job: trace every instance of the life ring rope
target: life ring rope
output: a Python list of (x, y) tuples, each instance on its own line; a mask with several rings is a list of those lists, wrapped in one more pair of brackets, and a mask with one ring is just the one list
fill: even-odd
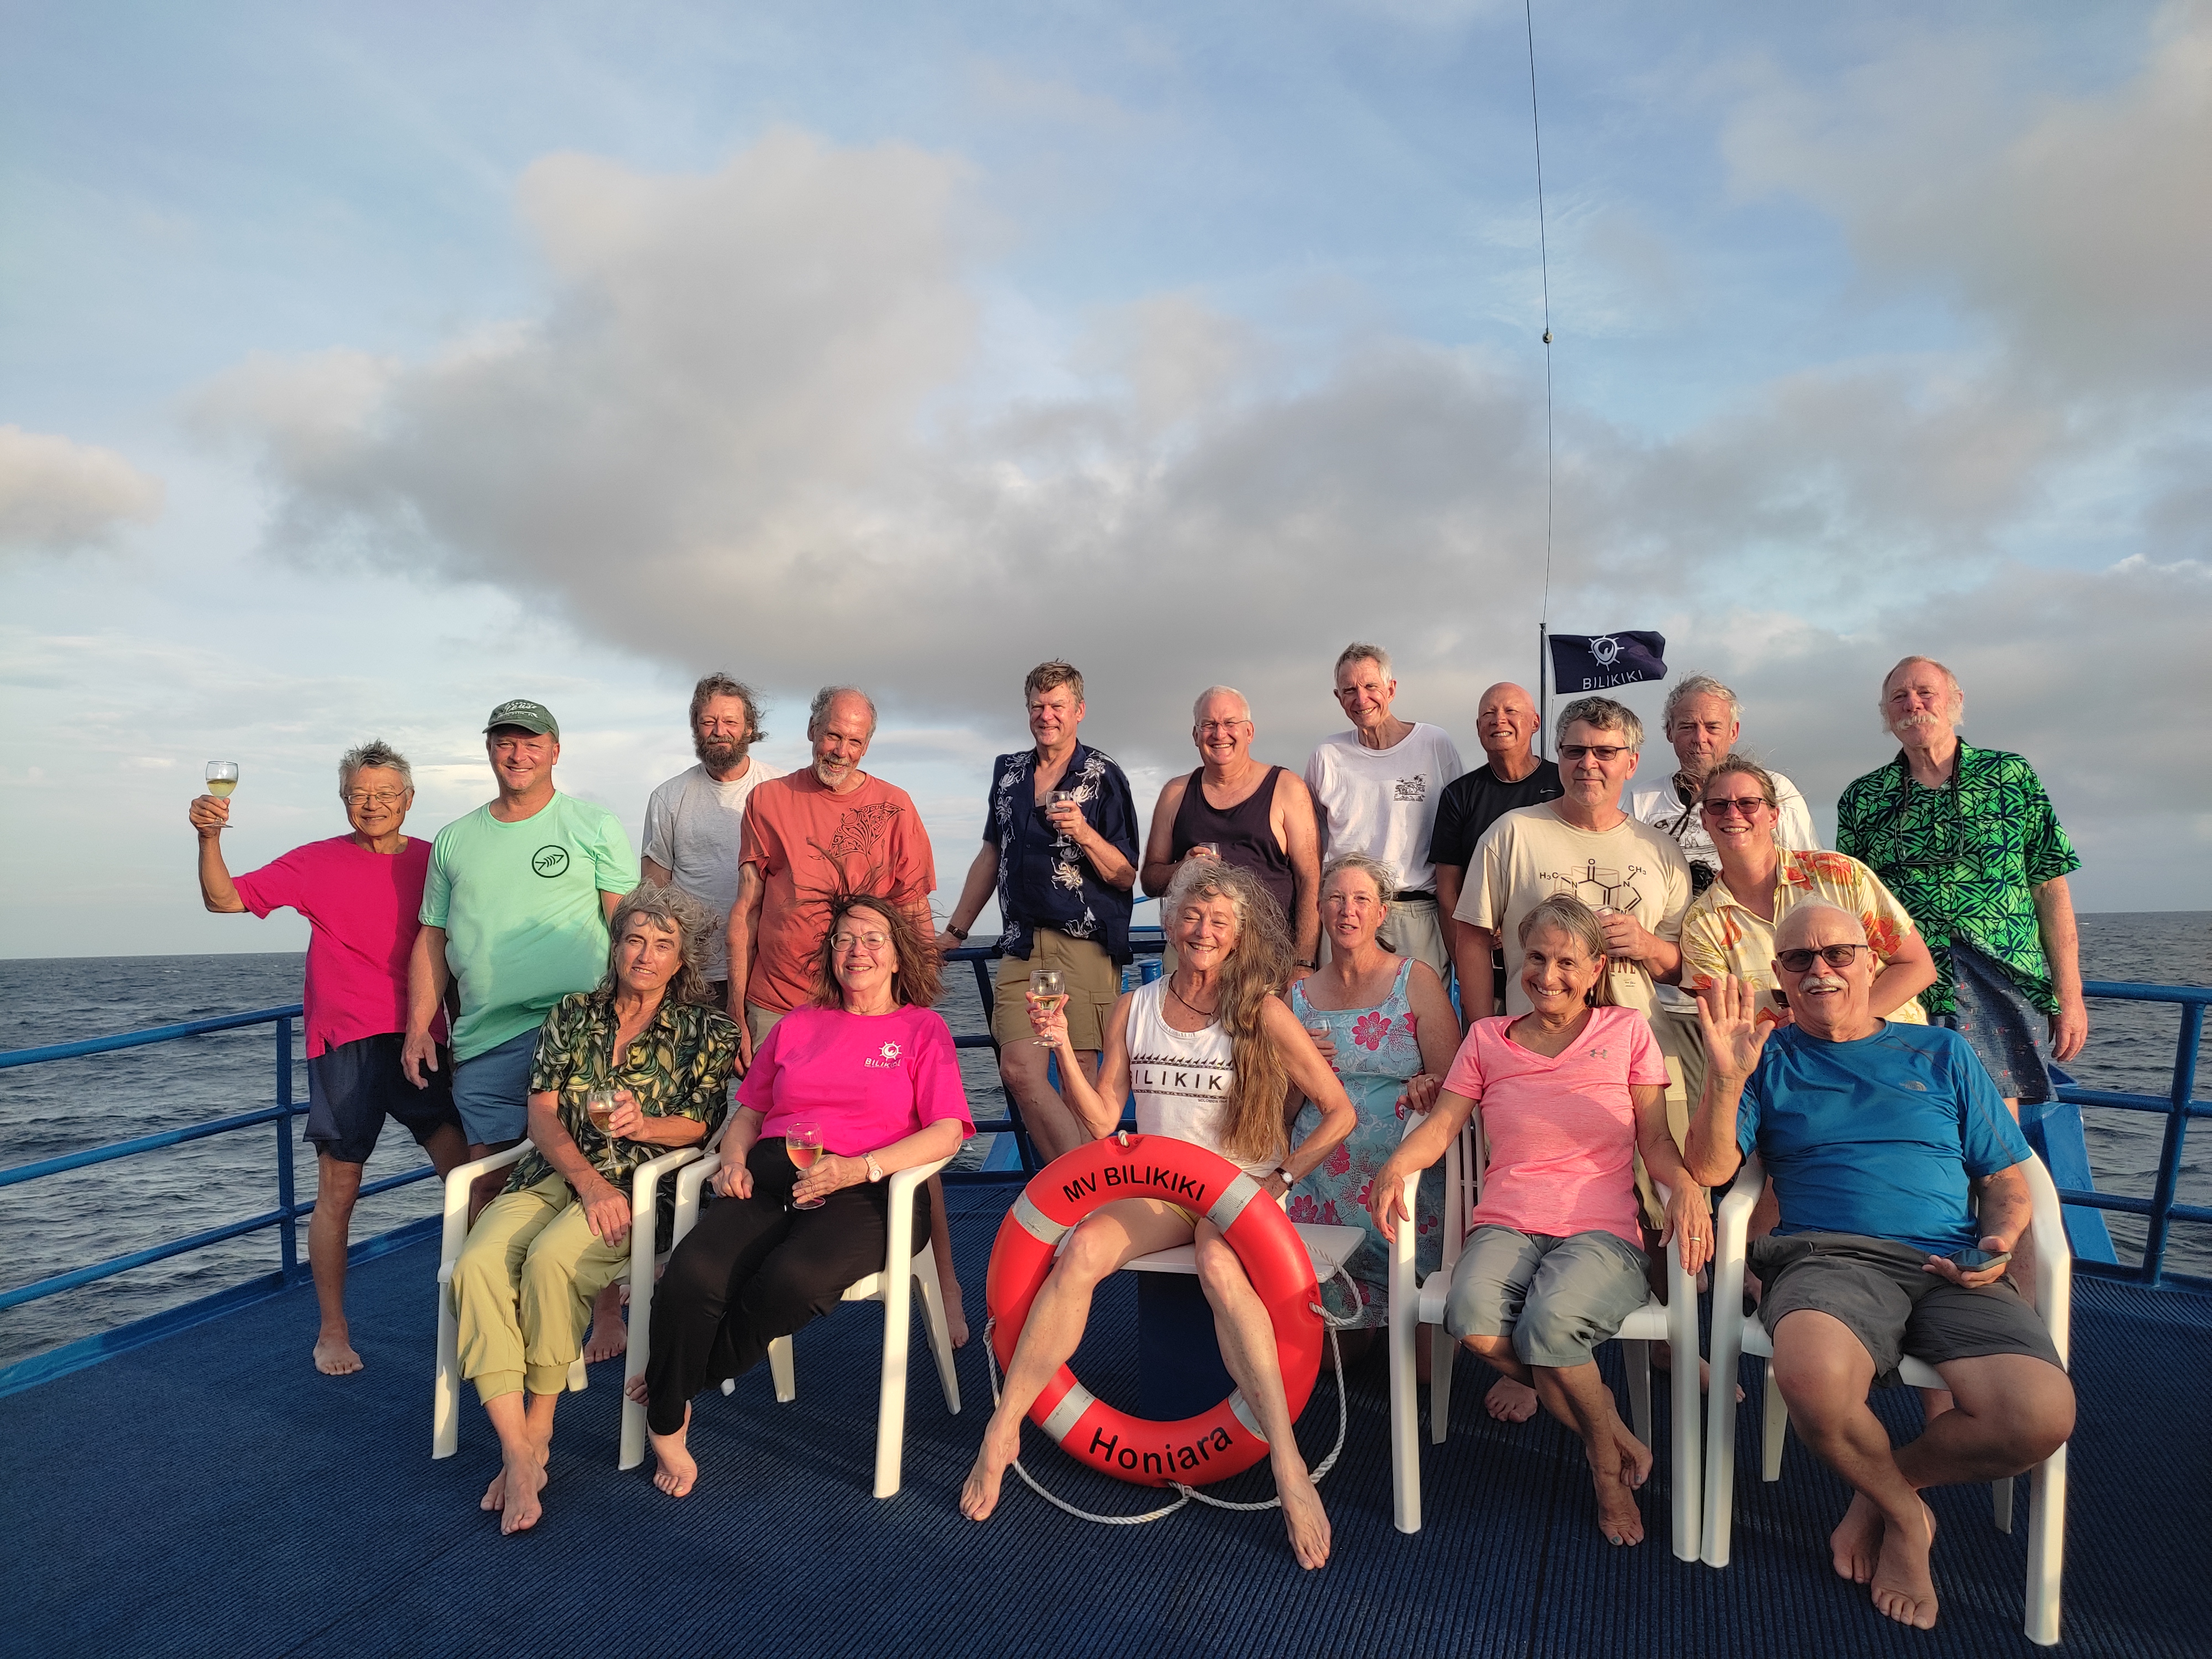
[[(1256, 1512), (1280, 1507), (1279, 1496), (1249, 1504), (1220, 1499), (1179, 1481), (1168, 1481), (1180, 1494), (1173, 1503), (1139, 1515), (1108, 1516), (1087, 1511), (1051, 1492), (1030, 1474), (1018, 1455), (1010, 1466), (1032, 1492), (1067, 1515), (1098, 1524), (1121, 1526), (1143, 1524), (1166, 1517), (1192, 1501), (1230, 1511)], [(1328, 1453), (1310, 1470), (1310, 1478), (1316, 1485), (1328, 1474), (1342, 1452), (1347, 1434), (1348, 1410), (1337, 1330), (1355, 1326), (1357, 1315), (1337, 1317), (1318, 1301), (1309, 1305), (1328, 1329), (1338, 1400), (1338, 1423), (1335, 1441)], [(991, 1339), (996, 1318), (986, 1317), (983, 1346), (994, 1409), (1000, 1401), (1000, 1375)], [(1054, 1412), (1071, 1411), (1068, 1424), (1073, 1424), (1094, 1397), (1079, 1382)], [(1358, 1288), (1342, 1263), (1334, 1266), (1331, 1277), (1341, 1280), (1358, 1306)], [(1240, 1390), (1231, 1397), (1242, 1419), (1247, 1411)], [(1022, 1224), (1042, 1238), (1046, 1236), (1023, 1216)], [(1060, 1226), (1036, 1212), (1036, 1218), (1049, 1229)], [(1062, 1437), (1048, 1423), (1045, 1431), (1056, 1440)], [(1256, 1436), (1259, 1428), (1246, 1419)], [(1017, 1200), (1017, 1212), (1026, 1200)]]

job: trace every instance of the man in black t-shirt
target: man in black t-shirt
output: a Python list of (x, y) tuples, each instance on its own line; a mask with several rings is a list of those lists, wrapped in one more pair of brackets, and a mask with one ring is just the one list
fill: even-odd
[[(1446, 921), (1447, 943), (1457, 960), (1459, 925), (1450, 919), (1458, 904), (1475, 848), (1493, 823), (1508, 811), (1560, 798), (1564, 789), (1556, 762), (1535, 759), (1531, 749), (1540, 722), (1534, 699), (1519, 685), (1503, 682), (1484, 692), (1477, 716), (1477, 736), (1487, 760), (1449, 784), (1442, 793), (1432, 833), (1430, 857), (1435, 867), (1438, 906)], [(1493, 951), (1497, 1008), (1504, 1006), (1504, 969), (1502, 953)]]

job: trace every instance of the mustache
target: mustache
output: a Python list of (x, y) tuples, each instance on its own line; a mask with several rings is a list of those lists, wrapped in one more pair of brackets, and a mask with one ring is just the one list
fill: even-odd
[(1930, 712), (1916, 712), (1900, 716), (1888, 722), (1891, 732), (1911, 730), (1942, 723), (1941, 717)]
[(1840, 977), (1824, 975), (1818, 976), (1808, 976), (1800, 981), (1800, 989), (1803, 991), (1819, 991), (1825, 992), (1848, 990), (1848, 982)]

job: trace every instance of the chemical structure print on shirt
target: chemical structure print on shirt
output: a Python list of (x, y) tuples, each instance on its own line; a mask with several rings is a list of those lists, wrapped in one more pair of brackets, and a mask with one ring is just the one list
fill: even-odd
[(1633, 913), (1643, 903), (1636, 882), (1650, 872), (1640, 866), (1631, 866), (1626, 872), (1598, 866), (1593, 857), (1579, 872), (1539, 872), (1539, 878), (1552, 884), (1552, 896), (1571, 895), (1593, 910), (1605, 908)]

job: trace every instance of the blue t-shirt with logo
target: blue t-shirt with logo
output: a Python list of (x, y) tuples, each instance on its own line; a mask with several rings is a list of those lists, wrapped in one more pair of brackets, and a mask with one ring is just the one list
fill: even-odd
[(1970, 1180), (2012, 1167), (2029, 1158), (2031, 1148), (1966, 1039), (1947, 1029), (1887, 1021), (1875, 1034), (1846, 1043), (1818, 1039), (1791, 1025), (1771, 1034), (1743, 1091), (1737, 1119), (1740, 1150), (1748, 1154), (1755, 1144), (1776, 1186), (1782, 1218), (1778, 1232), (1839, 1232), (1891, 1240), (1941, 1256), (1977, 1244), (1980, 1234), (1968, 1205)]

